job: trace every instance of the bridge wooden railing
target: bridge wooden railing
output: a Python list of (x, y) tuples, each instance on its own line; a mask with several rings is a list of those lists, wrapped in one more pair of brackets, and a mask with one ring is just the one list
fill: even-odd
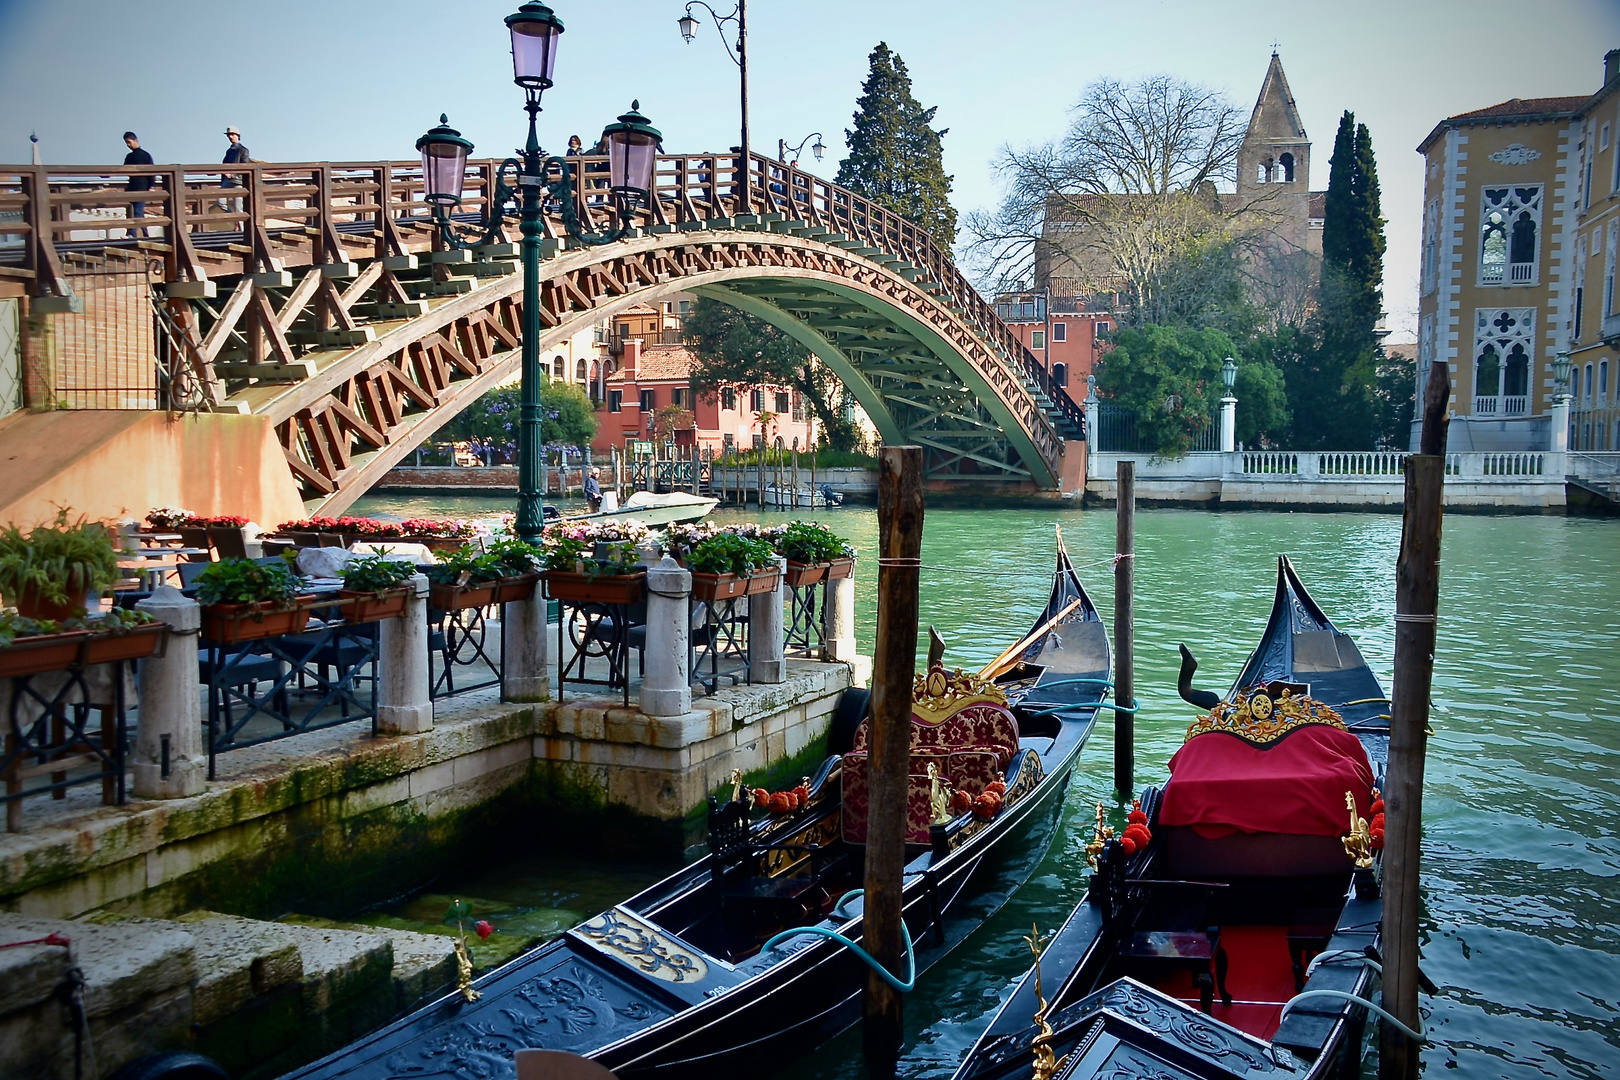
[[(324, 279), (306, 300), (327, 305), (345, 325), (343, 295), (354, 295), (360, 280), (341, 292), (335, 282), (381, 272), (384, 261), (439, 246), (429, 207), (423, 200), (419, 161), (123, 167), (0, 166), (0, 296), (27, 293), (39, 312), (76, 310), (61, 255), (132, 248), (163, 259), (169, 297), (212, 297), (211, 276), (275, 274), (291, 266), (321, 265)], [(747, 172), (753, 216), (745, 215), (736, 154), (660, 156), (656, 169), (654, 198), (638, 212), (638, 225), (653, 232), (705, 223), (759, 226), (779, 219), (803, 224), (877, 261), (900, 264), (900, 271), (952, 307), (960, 319), (1080, 429), (1085, 414), (957, 269), (948, 251), (916, 224), (851, 191), (770, 158), (752, 154)], [(588, 226), (607, 222), (606, 159), (574, 158), (576, 206)], [(470, 161), (460, 215), (481, 216), (494, 190), (499, 161)], [(565, 234), (560, 216), (550, 212), (544, 223), (547, 238), (561, 243)], [(380, 265), (362, 271), (353, 260), (373, 256)], [(128, 190), (134, 177), (150, 180), (150, 190)], [(518, 240), (517, 222), (506, 220), (505, 239)], [(136, 203), (144, 204), (144, 218), (133, 217)]]

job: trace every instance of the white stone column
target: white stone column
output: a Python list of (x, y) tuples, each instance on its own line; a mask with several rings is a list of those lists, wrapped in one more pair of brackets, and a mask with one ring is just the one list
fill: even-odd
[(828, 580), (823, 608), (823, 659), (830, 662), (853, 662), (857, 654), (855, 635), (855, 582), (853, 571), (849, 577)]
[(389, 734), (411, 734), (431, 730), (433, 726), (427, 623), (428, 579), (417, 573), (405, 581), (413, 590), (407, 601), (404, 616), (379, 621), (379, 649), (377, 662), (376, 703), (378, 731)]
[(204, 744), (198, 652), (201, 617), (199, 604), (172, 586), (159, 586), (150, 597), (137, 602), (136, 607), (172, 628), (164, 655), (140, 660), (138, 676), (139, 722), (133, 765), (133, 792), (136, 797), (160, 799), (181, 798), (197, 794), (204, 790), (207, 774), (207, 750)]
[(755, 683), (776, 684), (785, 681), (786, 673), (784, 631), (784, 599), (787, 589), (785, 578), (786, 559), (779, 556), (774, 561), (783, 575), (776, 591), (750, 596), (748, 600), (749, 615), (748, 648), (751, 681)]
[(1083, 404), (1085, 408), (1086, 439), (1088, 444), (1087, 463), (1087, 479), (1097, 478), (1097, 467), (1098, 435), (1100, 416), (1100, 403), (1095, 391), (1095, 375), (1088, 375), (1087, 380), (1088, 394)]
[(543, 588), (538, 587), (530, 600), (505, 602), (502, 606), (503, 635), (502, 640), (503, 659), (502, 700), (509, 702), (544, 702), (550, 699), (550, 680), (546, 613), (547, 603), (543, 595)]
[(690, 608), (691, 574), (676, 563), (672, 557), (666, 555), (647, 571), (647, 604), (644, 651), (645, 673), (640, 694), (640, 711), (649, 716), (681, 716), (691, 711), (690, 660)]
[(1237, 400), (1229, 395), (1220, 400), (1220, 451), (1229, 454), (1235, 452), (1235, 411)]
[(1560, 393), (1553, 397), (1550, 410), (1550, 436), (1549, 451), (1556, 453), (1568, 452), (1569, 447), (1569, 429), (1571, 396)]

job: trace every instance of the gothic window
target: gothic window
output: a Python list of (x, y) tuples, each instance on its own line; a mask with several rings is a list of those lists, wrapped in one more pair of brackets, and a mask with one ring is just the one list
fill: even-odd
[(1598, 375), (1597, 394), (1600, 398), (1608, 396), (1609, 388), (1609, 362), (1603, 359), (1598, 366)]
[(1265, 159), (1258, 163), (1258, 182), (1263, 184), (1272, 182), (1274, 173), (1275, 166), (1273, 161), (1269, 159)]
[(1476, 328), (1473, 354), (1474, 362), (1473, 414), (1478, 415), (1522, 415), (1528, 411), (1530, 361), (1534, 348), (1534, 308), (1476, 309)]
[(1435, 316), (1430, 314), (1420, 317), (1418, 359), (1416, 375), (1416, 400), (1420, 405), (1423, 400), (1426, 382), (1431, 366), (1436, 361), (1435, 334)]
[(1054, 383), (1060, 387), (1067, 387), (1068, 383), (1068, 365), (1059, 361), (1052, 366), (1052, 378)]
[(1523, 285), (1536, 283), (1537, 273), (1539, 229), (1543, 186), (1532, 186), (1488, 187), (1483, 190), (1480, 279), (1482, 285)]
[(1423, 228), (1422, 272), (1422, 295), (1429, 295), (1437, 289), (1438, 263), (1439, 202), (1430, 202), (1425, 209)]
[(581, 383), (586, 382), (588, 377), (588, 371), (586, 359), (580, 358), (576, 363), (576, 380)]
[(553, 367), (552, 374), (554, 378), (560, 380), (565, 378), (566, 372), (565, 366), (566, 362), (562, 356), (555, 356), (553, 362)]
[(1292, 183), (1294, 179), (1295, 160), (1293, 154), (1284, 152), (1280, 157), (1279, 162), (1283, 173), (1282, 180), (1286, 183)]

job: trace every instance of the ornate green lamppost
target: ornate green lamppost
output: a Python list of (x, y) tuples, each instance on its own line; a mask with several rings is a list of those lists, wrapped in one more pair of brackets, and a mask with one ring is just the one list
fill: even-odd
[(530, 0), (504, 19), (510, 33), (515, 83), (525, 90), (529, 134), (521, 158), (504, 159), (497, 171), (495, 191), (488, 201), (484, 220), (467, 229), (452, 217), (461, 200), (467, 162), (474, 145), (448, 124), (447, 115), (415, 143), (422, 157), (425, 200), (431, 204), (443, 243), (451, 249), (467, 249), (500, 242), (504, 217), (515, 214), (521, 222), (524, 287), (519, 448), (519, 491), (516, 529), (521, 540), (537, 542), (543, 527), (541, 374), (539, 354), (539, 271), (543, 210), (548, 198), (557, 206), (569, 237), (584, 245), (602, 245), (621, 239), (630, 233), (637, 208), (650, 204), (653, 171), (662, 136), (639, 112), (639, 101), (604, 130), (609, 159), (609, 192), (616, 223), (606, 230), (586, 231), (577, 217), (572, 167), (568, 159), (543, 155), (536, 133), (541, 94), (552, 86), (557, 43), (564, 26), (546, 4)]

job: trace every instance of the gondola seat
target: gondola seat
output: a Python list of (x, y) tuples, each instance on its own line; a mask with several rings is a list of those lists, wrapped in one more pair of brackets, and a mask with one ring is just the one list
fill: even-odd
[[(721, 918), (731, 934), (750, 943), (788, 925), (811, 918), (829, 896), (821, 883), (840, 855), (818, 844), (756, 844), (750, 828), (750, 804), (746, 798), (721, 804), (711, 795), (708, 814), (709, 846), (713, 860), (712, 877), (720, 891)], [(752, 951), (751, 943), (742, 952)]]
[(1172, 759), (1155, 830), (1163, 835), (1170, 874), (1184, 878), (1223, 879), (1254, 876), (1309, 876), (1348, 872), (1353, 865), (1340, 839), (1349, 831), (1348, 791), (1361, 817), (1367, 817), (1372, 799), (1373, 772), (1363, 745), (1329, 709), (1303, 722), (1288, 722), (1282, 711), (1285, 692), (1277, 705), (1282, 722), (1253, 723), (1195, 722), (1191, 736)]
[[(908, 767), (907, 843), (929, 844), (932, 823), (932, 782), (928, 775), (928, 764), (953, 788), (977, 797), (992, 781), (1005, 781), (1007, 768), (1019, 748), (1019, 725), (997, 689), (961, 672), (948, 676), (937, 666), (918, 679), (910, 728), (910, 763)], [(867, 764), (870, 735), (868, 720), (855, 731), (852, 750), (842, 758), (842, 835), (847, 843), (866, 844), (868, 804)]]

